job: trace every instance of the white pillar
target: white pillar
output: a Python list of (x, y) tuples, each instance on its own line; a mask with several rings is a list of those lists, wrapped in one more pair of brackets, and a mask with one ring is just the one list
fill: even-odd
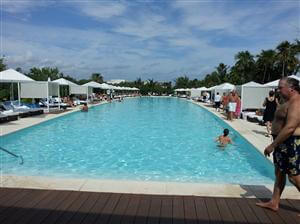
[(47, 80), (47, 106), (48, 114), (50, 112), (49, 107), (49, 83)]
[(58, 104), (59, 108), (60, 111), (61, 106), (60, 108), (61, 104), (60, 106), (61, 102), (60, 95), (60, 86), (58, 83), (58, 102), (59, 106)]
[(87, 85), (87, 97), (86, 102), (88, 103), (89, 90), (89, 87)]
[(19, 107), (21, 105), (20, 100), (21, 100), (20, 91), (20, 82), (18, 82), (18, 95)]

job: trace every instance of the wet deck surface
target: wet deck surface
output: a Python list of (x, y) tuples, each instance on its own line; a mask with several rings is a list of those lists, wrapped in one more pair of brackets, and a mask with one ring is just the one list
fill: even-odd
[(57, 223), (82, 224), (105, 223), (150, 224), (154, 223), (161, 224), (165, 223), (174, 224), (178, 224), (215, 223), (219, 224), (224, 223), (229, 224), (238, 223), (242, 224), (251, 223), (279, 223), (292, 224), (300, 223), (300, 217), (296, 215), (300, 212), (300, 200), (282, 200), (279, 212), (275, 212), (257, 207), (255, 204), (259, 199), (239, 198), (203, 197), (193, 196), (179, 196), (145, 195), (89, 192), (49, 190), (0, 188), (0, 224), (23, 223), (33, 224), (44, 223), (54, 224)]

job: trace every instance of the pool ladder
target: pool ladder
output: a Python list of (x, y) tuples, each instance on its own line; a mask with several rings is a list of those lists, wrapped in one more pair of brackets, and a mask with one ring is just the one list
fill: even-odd
[(24, 162), (23, 157), (21, 155), (17, 155), (11, 152), (6, 149), (4, 149), (4, 148), (0, 146), (0, 150), (1, 150), (13, 156), (13, 157), (21, 159), (20, 160), (20, 164), (21, 166)]

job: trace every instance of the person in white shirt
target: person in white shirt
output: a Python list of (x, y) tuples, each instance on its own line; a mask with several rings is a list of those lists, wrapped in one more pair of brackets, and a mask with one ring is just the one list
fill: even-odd
[(221, 100), (221, 95), (220, 97), (219, 92), (217, 92), (214, 98), (215, 107), (217, 111), (219, 111)]

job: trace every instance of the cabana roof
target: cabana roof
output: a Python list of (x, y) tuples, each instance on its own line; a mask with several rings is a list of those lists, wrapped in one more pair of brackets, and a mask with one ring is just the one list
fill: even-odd
[(90, 81), (90, 82), (84, 84), (81, 86), (86, 86), (96, 88), (101, 88), (101, 84), (94, 81)]
[[(272, 81), (268, 83), (264, 84), (264, 86), (273, 87), (277, 87), (279, 83), (280, 79), (277, 80), (273, 81)], [(292, 78), (299, 80), (300, 82), (300, 77), (295, 75), (292, 75), (287, 77)]]
[(55, 82), (59, 84), (60, 85), (67, 85), (65, 86), (72, 85), (77, 85), (77, 84), (70, 81), (66, 79), (62, 78), (52, 81)]
[(231, 90), (235, 89), (235, 86), (232, 84), (228, 83), (224, 83), (219, 85), (218, 85), (213, 88), (216, 90), (220, 89), (223, 90)]
[(35, 81), (27, 76), (13, 69), (10, 69), (0, 72), (0, 82), (8, 82), (12, 83), (17, 82), (30, 82)]
[(251, 81), (242, 85), (244, 87), (264, 87), (264, 85), (257, 83), (253, 81)]

